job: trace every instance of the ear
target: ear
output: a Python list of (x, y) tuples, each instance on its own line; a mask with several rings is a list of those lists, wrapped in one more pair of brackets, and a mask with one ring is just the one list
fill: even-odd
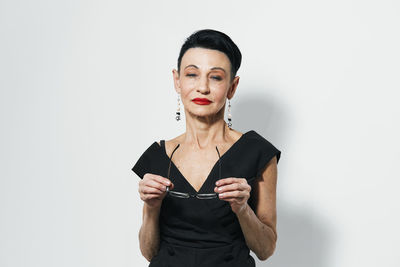
[(227, 98), (230, 100), (234, 95), (236, 91), (239, 81), (240, 77), (238, 76), (236, 76), (233, 80), (228, 91)]
[(176, 92), (180, 94), (181, 90), (180, 87), (179, 72), (175, 69), (172, 70), (173, 76), (174, 85)]

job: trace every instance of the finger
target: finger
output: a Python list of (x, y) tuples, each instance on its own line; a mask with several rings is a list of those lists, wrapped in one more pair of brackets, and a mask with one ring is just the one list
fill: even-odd
[(168, 187), (164, 184), (154, 180), (150, 180), (152, 181), (149, 181), (148, 186), (155, 188), (156, 188), (161, 191), (164, 192), (166, 191), (166, 187)]
[(173, 183), (168, 179), (159, 175), (154, 175), (153, 177), (153, 181), (154, 180), (166, 186), (169, 186)]
[(172, 182), (170, 186), (169, 185), (169, 190), (173, 190), (174, 188), (174, 184)]
[(225, 185), (221, 186), (218, 186), (214, 188), (214, 191), (218, 193), (222, 193), (230, 191), (240, 191), (245, 189), (245, 188), (242, 184), (238, 183), (234, 183)]
[(241, 202), (241, 198), (220, 198), (220, 200), (226, 201), (232, 203), (239, 203)]
[(216, 185), (219, 186), (227, 184), (231, 184), (232, 183), (237, 182), (238, 178), (231, 177), (227, 178), (221, 179), (216, 182)]
[(244, 197), (243, 191), (228, 191), (230, 192), (225, 192), (217, 195), (219, 195), (219, 198), (237, 198)]
[(166, 178), (163, 177), (159, 175), (148, 173), (146, 173), (143, 178), (142, 181), (145, 182), (152, 180), (154, 180), (160, 183), (166, 184), (167, 185), (170, 181)]
[[(145, 187), (142, 191), (143, 194), (155, 194), (159, 195), (165, 192), (165, 191), (163, 191), (157, 188), (151, 187)], [(165, 190), (165, 188), (163, 189)]]
[(159, 199), (160, 197), (160, 195), (158, 194), (145, 194), (147, 195), (142, 195), (144, 196), (140, 198), (144, 201), (152, 199)]

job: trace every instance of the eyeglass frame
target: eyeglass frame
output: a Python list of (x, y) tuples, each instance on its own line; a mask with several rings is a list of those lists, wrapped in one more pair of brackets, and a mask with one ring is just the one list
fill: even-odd
[[(168, 185), (167, 187), (166, 185), (166, 190), (167, 194), (173, 197), (182, 198), (186, 198), (195, 197), (199, 199), (213, 199), (218, 197), (220, 195), (217, 193), (200, 193), (196, 192), (194, 195), (189, 193), (185, 193), (177, 191), (170, 190)], [(172, 157), (174, 153), (180, 145), (181, 144), (178, 144), (173, 151), (170, 157), (169, 158), (169, 165), (167, 177), (169, 180), (172, 160)], [(216, 145), (216, 149), (219, 157), (218, 159), (219, 165), (219, 177), (221, 180), (221, 163), (220, 159), (221, 159), (219, 151)]]

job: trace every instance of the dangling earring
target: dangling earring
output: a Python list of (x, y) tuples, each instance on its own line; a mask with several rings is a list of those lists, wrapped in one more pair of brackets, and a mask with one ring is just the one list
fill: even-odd
[(178, 105), (176, 113), (176, 120), (179, 121), (180, 119), (180, 97), (179, 96), (180, 96), (178, 92), (178, 96), (177, 102), (178, 100)]
[(232, 116), (231, 114), (230, 107), (231, 107), (230, 100), (228, 100), (228, 127), (231, 128), (232, 126), (231, 120)]

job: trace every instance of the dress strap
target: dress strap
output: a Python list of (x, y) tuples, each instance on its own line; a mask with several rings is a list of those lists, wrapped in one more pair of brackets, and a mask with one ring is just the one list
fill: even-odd
[(160, 144), (163, 149), (165, 149), (165, 140), (160, 140)]

